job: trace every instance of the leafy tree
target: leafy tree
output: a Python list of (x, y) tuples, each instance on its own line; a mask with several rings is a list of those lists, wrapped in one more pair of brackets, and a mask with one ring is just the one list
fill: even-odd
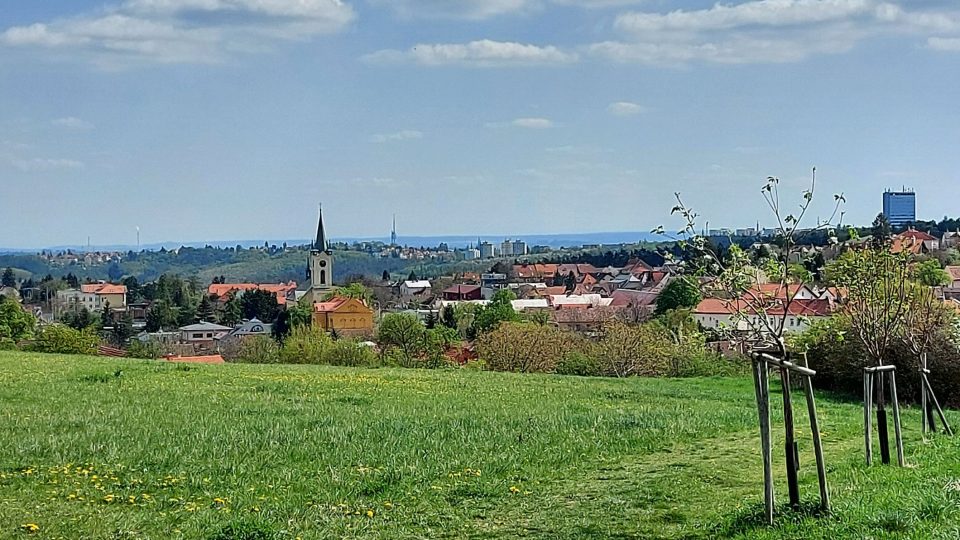
[(391, 349), (399, 351), (403, 365), (413, 365), (415, 358), (424, 350), (424, 339), (426, 335), (426, 329), (416, 316), (408, 313), (391, 313), (384, 316), (377, 329), (376, 340), (381, 349), (385, 351)]
[(112, 262), (108, 267), (107, 274), (110, 281), (115, 281), (119, 280), (123, 277), (124, 273), (120, 265), (116, 262)]
[(323, 297), (324, 301), (327, 301), (337, 297), (358, 299), (366, 304), (370, 304), (372, 301), (372, 294), (371, 290), (360, 282), (353, 282), (346, 286), (337, 288)]
[(428, 329), (432, 329), (436, 327), (437, 323), (437, 317), (433, 310), (430, 310), (424, 322), (425, 327)]
[(61, 318), (61, 322), (77, 330), (82, 330), (91, 326), (95, 323), (94, 317), (92, 315), (86, 307), (82, 307), (78, 312), (66, 312)]
[(256, 318), (262, 321), (272, 321), (276, 318), (279, 308), (275, 294), (264, 290), (256, 289), (244, 293), (240, 298), (243, 317), (247, 319), (251, 319)]
[(313, 312), (312, 307), (309, 303), (301, 302), (287, 310), (290, 314), (290, 323), (291, 327), (308, 327), (312, 325), (312, 316)]
[(177, 323), (178, 313), (167, 301), (159, 300), (154, 302), (147, 312), (145, 330), (149, 332), (156, 332), (166, 328), (167, 330), (178, 327)]
[(516, 296), (510, 289), (500, 289), (495, 293), (487, 305), (478, 307), (475, 313), (470, 333), (475, 337), (492, 330), (504, 322), (515, 322), (520, 320), (519, 316), (512, 306), (512, 301), (516, 299)]
[(0, 280), (0, 284), (4, 287), (16, 287), (16, 280), (15, 275), (11, 267), (7, 267), (4, 271)]
[(573, 335), (553, 326), (542, 326), (528, 323), (510, 322), (501, 325), (491, 331), (480, 336), (477, 341), (478, 353), (489, 368), (496, 371), (550, 373), (554, 372), (558, 361), (575, 348)]
[(34, 316), (23, 309), (20, 305), (15, 302), (9, 301), (0, 301), (0, 341), (8, 340), (14, 343), (32, 337), (36, 322)]
[(875, 248), (879, 248), (888, 245), (892, 236), (892, 228), (888, 219), (883, 213), (879, 213), (872, 224), (871, 229), (872, 244)]
[(682, 276), (670, 281), (658, 297), (655, 311), (655, 315), (662, 315), (669, 311), (679, 309), (691, 309), (697, 306), (700, 302), (702, 298), (699, 286), (691, 281), (690, 277)]
[(299, 364), (324, 364), (324, 353), (332, 345), (333, 341), (322, 329), (306, 327), (293, 328), (285, 340), (279, 354), (280, 363)]
[(949, 274), (942, 268), (937, 260), (933, 259), (929, 259), (915, 264), (913, 268), (912, 276), (919, 284), (929, 287), (936, 287), (950, 284), (952, 280)]

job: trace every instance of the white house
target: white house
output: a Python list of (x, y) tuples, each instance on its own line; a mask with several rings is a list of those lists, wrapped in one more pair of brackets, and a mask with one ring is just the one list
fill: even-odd
[(430, 294), (431, 289), (431, 283), (427, 280), (418, 280), (414, 281), (408, 280), (403, 282), (402, 282), (399, 288), (401, 296), (413, 296)]

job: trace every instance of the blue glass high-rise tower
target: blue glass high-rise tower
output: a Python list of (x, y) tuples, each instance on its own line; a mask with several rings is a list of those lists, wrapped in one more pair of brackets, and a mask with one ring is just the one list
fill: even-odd
[(916, 196), (915, 192), (904, 189), (903, 191), (896, 191), (888, 190), (883, 193), (883, 213), (891, 225), (895, 227), (903, 226), (916, 221)]

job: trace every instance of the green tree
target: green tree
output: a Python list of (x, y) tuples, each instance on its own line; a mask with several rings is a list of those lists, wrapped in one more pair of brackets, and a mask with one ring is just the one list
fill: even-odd
[(154, 302), (147, 313), (145, 329), (149, 332), (156, 332), (165, 328), (168, 329), (177, 328), (177, 321), (178, 313), (167, 301), (159, 300)]
[(36, 322), (34, 317), (15, 302), (9, 301), (0, 301), (0, 342), (6, 341), (15, 343), (22, 340), (30, 338), (33, 334)]
[(213, 303), (207, 295), (204, 295), (201, 300), (198, 306), (196, 316), (196, 320), (199, 321), (213, 322), (215, 319), (215, 309)]
[(360, 282), (353, 282), (348, 285), (343, 287), (339, 287), (324, 296), (323, 300), (327, 301), (337, 297), (346, 298), (352, 298), (357, 299), (369, 305), (372, 300), (372, 294), (371, 290)]
[(4, 287), (16, 287), (16, 278), (12, 268), (8, 266), (4, 271), (0, 280), (0, 284)]
[(685, 276), (681, 276), (670, 281), (658, 297), (655, 311), (655, 315), (662, 315), (669, 311), (679, 309), (691, 309), (697, 306), (702, 299), (701, 292), (699, 286), (691, 281), (692, 278)]
[(563, 283), (565, 288), (565, 292), (568, 294), (572, 293), (576, 287), (576, 277), (572, 269), (564, 279)]
[(391, 349), (399, 351), (403, 365), (412, 366), (416, 357), (422, 353), (426, 334), (426, 329), (416, 316), (408, 313), (391, 313), (384, 316), (377, 329), (376, 340), (381, 349), (385, 351)]
[(391, 278), (389, 271), (385, 270), (384, 270), (382, 274), (381, 278), (383, 282), (388, 282), (392, 279)]
[(277, 302), (276, 295), (268, 291), (258, 289), (245, 292), (240, 299), (244, 319), (251, 319), (256, 318), (262, 321), (271, 321), (275, 320), (280, 308)]
[(892, 228), (888, 219), (883, 213), (879, 213), (873, 222), (871, 228), (872, 245), (878, 248), (889, 244), (892, 234)]
[(45, 353), (74, 354), (95, 354), (100, 339), (94, 332), (88, 329), (82, 331), (74, 329), (64, 325), (54, 324), (45, 326), (37, 332), (36, 338), (30, 346), (30, 350)]
[(111, 333), (114, 343), (118, 346), (123, 347), (134, 334), (133, 322), (133, 318), (129, 311), (125, 311), (119, 319), (114, 321), (113, 328)]
[(67, 311), (61, 318), (61, 322), (77, 330), (82, 330), (89, 327), (95, 323), (94, 318), (86, 307), (81, 307), (80, 311), (74, 312)]
[(441, 323), (442, 325), (452, 329), (458, 329), (458, 324), (454, 307), (454, 306), (449, 304), (443, 307), (441, 314)]
[(949, 274), (942, 268), (937, 260), (933, 259), (929, 259), (915, 264), (912, 270), (912, 278), (919, 283), (928, 287), (936, 287), (950, 284), (952, 280)]
[(100, 321), (100, 325), (101, 329), (105, 329), (114, 326), (114, 321), (113, 314), (111, 310), (109, 302), (106, 302), (103, 307), (101, 313)]
[(489, 303), (485, 306), (480, 306), (475, 313), (470, 333), (474, 338), (484, 333), (494, 329), (504, 322), (515, 322), (520, 320), (519, 316), (512, 306), (512, 301), (516, 299), (516, 295), (509, 289), (500, 289), (494, 294)]
[(240, 323), (243, 317), (243, 309), (240, 300), (234, 295), (228, 299), (220, 316), (219, 323), (226, 326), (234, 326), (239, 323)]

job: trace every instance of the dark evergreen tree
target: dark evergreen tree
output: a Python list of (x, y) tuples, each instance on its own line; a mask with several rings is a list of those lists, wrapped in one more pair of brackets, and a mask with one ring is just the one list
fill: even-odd
[(872, 246), (879, 248), (888, 244), (892, 236), (892, 228), (886, 216), (882, 212), (874, 219), (871, 229)]
[(454, 307), (451, 305), (446, 305), (443, 309), (441, 315), (441, 323), (445, 326), (452, 329), (456, 329), (458, 327)]
[(385, 282), (389, 282), (391, 278), (389, 271), (385, 270), (384, 270), (382, 274), (382, 281)]
[(4, 271), (0, 279), (0, 283), (4, 287), (16, 287), (16, 278), (12, 268), (8, 266)]
[(200, 321), (213, 322), (215, 319), (215, 308), (208, 295), (204, 295), (201, 300), (197, 309), (196, 316), (197, 320)]

